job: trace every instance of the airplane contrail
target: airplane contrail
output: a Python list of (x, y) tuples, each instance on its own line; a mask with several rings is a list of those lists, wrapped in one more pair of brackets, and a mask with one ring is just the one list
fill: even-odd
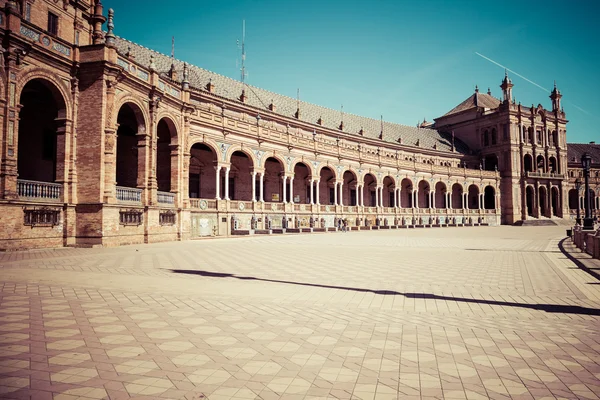
[[(532, 84), (536, 86), (549, 93), (551, 91), (547, 89), (523, 76), (503, 65), (485, 56), (478, 52), (475, 52), (477, 55), (506, 70)], [(570, 104), (574, 107), (578, 109), (586, 114), (591, 116), (591, 114), (587, 111), (576, 105), (571, 102), (567, 102)]]

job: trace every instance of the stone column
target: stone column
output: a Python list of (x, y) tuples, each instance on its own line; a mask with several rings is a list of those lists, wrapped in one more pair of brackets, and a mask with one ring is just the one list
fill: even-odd
[(260, 202), (264, 202), (264, 172), (261, 172), (260, 175), (260, 185), (259, 189), (260, 193), (259, 194)]
[(284, 204), (287, 203), (286, 194), (286, 190), (287, 176), (283, 175), (285, 176), (282, 176), (282, 201)]
[(311, 178), (310, 194), (311, 204), (316, 204), (314, 196), (314, 190), (315, 180)]
[(436, 209), (435, 200), (435, 191), (431, 191), (433, 192), (430, 192), (430, 204), (432, 209)]
[(216, 169), (216, 173), (215, 192), (215, 196), (216, 200), (220, 200), (220, 175), (221, 167), (222, 166), (218, 165), (214, 168)]
[(334, 184), (334, 205), (338, 205), (338, 182), (336, 181), (332, 184)]
[(343, 182), (340, 182), (339, 184), (340, 194), (339, 201), (339, 205), (341, 206), (345, 205), (343, 203)]
[(316, 202), (315, 204), (319, 205), (320, 203), (320, 187), (319, 189), (320, 184), (320, 180), (317, 180), (316, 183)]
[(360, 197), (359, 199), (360, 191), (360, 185), (357, 184), (356, 186), (356, 190), (355, 195), (356, 200), (355, 202), (356, 206), (360, 206)]
[(378, 207), (379, 205), (379, 189), (380, 188), (376, 187), (375, 196), (375, 206)]
[(224, 199), (226, 200), (230, 200), (229, 193), (229, 176), (230, 168), (228, 165), (226, 168), (225, 166), (225, 170), (224, 189)]
[(294, 204), (293, 186), (293, 182), (294, 178), (293, 176), (289, 178), (290, 180), (290, 203), (293, 204)]
[(257, 172), (256, 171), (252, 171), (251, 175), (252, 177), (252, 201), (255, 202), (256, 200), (256, 176)]

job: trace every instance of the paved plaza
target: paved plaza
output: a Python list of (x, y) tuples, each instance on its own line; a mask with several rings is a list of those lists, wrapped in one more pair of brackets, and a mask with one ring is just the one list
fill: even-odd
[(500, 227), (421, 229), (212, 239), (105, 249), (55, 249), (0, 254), (0, 397), (10, 399), (270, 399), (410, 399), (414, 398), (483, 399), (599, 398), (600, 390), (600, 270), (579, 260), (582, 256), (564, 241), (565, 227)]

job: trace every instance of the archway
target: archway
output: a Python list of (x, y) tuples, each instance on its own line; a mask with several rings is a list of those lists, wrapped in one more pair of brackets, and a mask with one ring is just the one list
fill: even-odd
[[(265, 162), (264, 192), (263, 196), (265, 201), (274, 202), (283, 202), (284, 200), (283, 186), (284, 166), (277, 158), (269, 157)], [(287, 193), (289, 193), (289, 187), (287, 187)]]
[(524, 170), (525, 172), (529, 172), (533, 171), (533, 165), (532, 156), (529, 154), (525, 154), (523, 160), (524, 166)]
[(557, 173), (558, 172), (557, 167), (557, 163), (556, 158), (552, 156), (552, 157), (549, 158), (549, 172), (553, 173)]
[(177, 132), (173, 123), (170, 119), (164, 118), (159, 121), (157, 128), (157, 143), (156, 166), (156, 175), (158, 191), (162, 191), (167, 192), (175, 189), (173, 183), (177, 181), (178, 166), (177, 159), (177, 153), (171, 151), (172, 146), (176, 145), (177, 141)]
[[(51, 83), (42, 79), (33, 79), (24, 86), (20, 96), (21, 109), (19, 113), (17, 167), (19, 180), (25, 180), (45, 182), (55, 182), (57, 178), (63, 171), (59, 171), (59, 164), (64, 165), (64, 137), (60, 141), (58, 135), (64, 135), (65, 123), (65, 101), (57, 88)], [(61, 157), (59, 161), (56, 156)]]
[(458, 183), (454, 183), (452, 186), (452, 208), (456, 209), (460, 209), (464, 208), (463, 201), (463, 186)]
[(384, 207), (394, 207), (395, 203), (395, 184), (393, 178), (387, 175), (383, 180), (382, 199), (382, 203)]
[(294, 167), (293, 194), (294, 198), (294, 202), (299, 203), (306, 204), (310, 204), (311, 201), (310, 196), (310, 187), (311, 183), (310, 178), (310, 171), (307, 165), (299, 161)]
[(355, 174), (352, 171), (346, 170), (343, 175), (343, 205), (357, 206), (357, 179)]
[(538, 155), (536, 161), (536, 170), (542, 172), (546, 172), (546, 165), (545, 161), (544, 156), (540, 155)]
[(468, 191), (468, 208), (471, 209), (478, 209), (479, 207), (479, 189), (477, 185), (473, 184), (469, 186)]
[(207, 145), (200, 143), (195, 143), (190, 150), (190, 160), (188, 184), (189, 198), (197, 198), (212, 199), (216, 198), (216, 172), (215, 168), (217, 160), (216, 153)]
[(333, 170), (328, 167), (323, 167), (320, 172), (319, 185), (319, 203), (333, 205), (335, 197), (334, 187), (335, 177)]
[(436, 208), (447, 208), (447, 189), (445, 183), (441, 182), (437, 182), (435, 186), (435, 203), (434, 203)]
[(242, 151), (236, 151), (232, 153), (230, 161), (230, 169), (227, 182), (225, 182), (225, 177), (223, 173), (221, 179), (221, 191), (224, 192), (225, 184), (228, 184), (228, 191), (229, 199), (234, 200), (249, 201), (253, 201), (252, 184), (252, 179), (253, 163), (251, 158), (247, 154)]
[(533, 187), (531, 186), (527, 186), (526, 191), (526, 201), (527, 215), (529, 216), (533, 216), (534, 193)]
[(429, 208), (430, 206), (430, 187), (429, 183), (425, 180), (421, 180), (418, 185), (418, 208)]
[(559, 191), (557, 187), (553, 186), (551, 190), (551, 199), (552, 215), (555, 216), (559, 216), (560, 204), (560, 202)]
[(120, 107), (117, 119), (118, 126), (117, 135), (116, 174), (116, 181), (118, 186), (134, 188), (140, 186), (144, 186), (143, 177), (143, 171), (138, 171), (139, 165), (138, 158), (143, 139), (142, 133), (146, 130), (141, 111), (138, 106), (132, 103), (126, 103)]
[(490, 187), (489, 185), (485, 187), (484, 192), (484, 209), (495, 209), (496, 207), (495, 190), (491, 185)]
[(570, 189), (568, 193), (568, 199), (569, 209), (572, 210), (576, 210), (578, 207), (578, 194), (576, 189)]
[(540, 186), (538, 190), (538, 199), (539, 205), (538, 203), (539, 208), (538, 215), (541, 216), (547, 216), (547, 191), (545, 186)]
[(401, 187), (400, 206), (403, 208), (413, 208), (413, 184), (411, 180), (405, 177), (401, 182)]
[(376, 194), (377, 182), (375, 176), (369, 173), (364, 176), (363, 195), (363, 199), (364, 205), (369, 207), (373, 207), (377, 206), (376, 201)]
[(487, 155), (484, 159), (484, 169), (488, 171), (493, 171), (497, 170), (498, 166), (498, 159), (496, 155), (494, 154), (490, 154), (492, 155)]

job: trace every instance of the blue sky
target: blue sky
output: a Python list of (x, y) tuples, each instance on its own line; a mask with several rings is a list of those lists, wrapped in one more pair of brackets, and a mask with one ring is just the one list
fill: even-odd
[[(175, 37), (175, 58), (238, 80), (240, 54), (235, 42), (242, 37), (242, 20), (246, 21), (246, 66), (249, 84), (292, 97), (300, 90), (301, 100), (336, 109), (343, 105), (345, 112), (410, 125), (442, 115), (471, 95), (476, 85), (485, 93), (490, 86), (493, 96), (501, 97), (500, 83), (504, 75), (502, 68), (479, 56), (477, 52), (505, 66), (549, 91), (555, 79), (563, 97), (563, 105), (569, 121), (567, 132), (569, 142), (600, 141), (600, 26), (597, 22), (600, 2), (594, 1), (517, 1), (395, 1), (231, 0), (182, 0), (171, 2), (152, 0), (104, 0), (105, 12), (111, 6), (115, 11), (115, 34), (166, 54), (171, 53), (171, 36)], [(513, 94), (525, 106), (541, 104), (550, 109), (549, 92), (509, 72), (514, 84)]]

